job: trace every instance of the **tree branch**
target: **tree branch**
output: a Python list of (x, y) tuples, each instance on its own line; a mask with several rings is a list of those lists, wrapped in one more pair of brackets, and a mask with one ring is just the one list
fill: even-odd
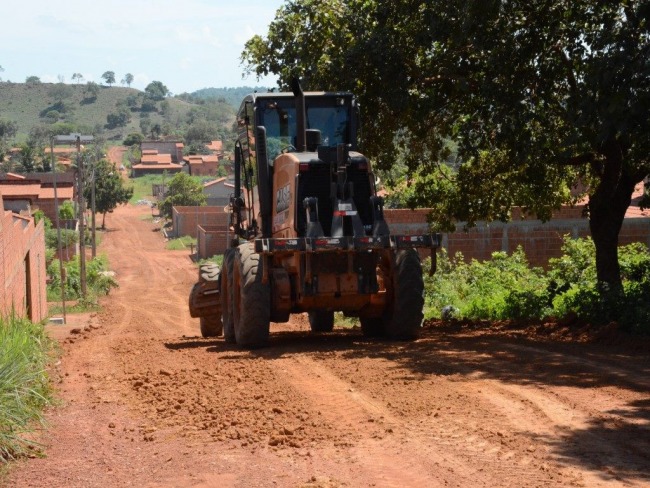
[(559, 161), (558, 165), (567, 166), (580, 166), (586, 164), (593, 164), (596, 160), (596, 153), (587, 153), (577, 156), (573, 157), (563, 161)]

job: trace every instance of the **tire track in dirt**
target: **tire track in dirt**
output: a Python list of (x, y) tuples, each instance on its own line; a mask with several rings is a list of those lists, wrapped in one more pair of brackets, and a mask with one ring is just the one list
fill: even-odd
[[(466, 486), (498, 486), (508, 479), (515, 483), (522, 476), (543, 484), (546, 477), (537, 466), (525, 466), (531, 463), (526, 459), (518, 459), (511, 455), (502, 455), (501, 447), (477, 436), (475, 430), (454, 423), (442, 425), (438, 422), (414, 423), (393, 413), (391, 409), (359, 389), (362, 385), (348, 383), (318, 363), (305, 356), (298, 356), (282, 360), (280, 366), (287, 374), (285, 379), (318, 408), (329, 422), (346, 431), (353, 440), (356, 461), (364, 472), (364, 478), (381, 486), (395, 487), (410, 486), (445, 486), (452, 480)], [(371, 442), (359, 439), (373, 437)]]

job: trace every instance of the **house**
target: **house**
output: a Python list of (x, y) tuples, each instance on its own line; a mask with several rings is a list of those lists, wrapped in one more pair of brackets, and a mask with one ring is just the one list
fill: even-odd
[[(50, 173), (33, 173), (26, 175), (20, 175), (12, 173), (8, 173), (0, 177), (0, 191), (3, 195), (4, 199), (2, 208), (7, 211), (30, 214), (39, 209), (43, 211), (48, 218), (54, 222), (56, 217), (55, 207), (54, 176)], [(65, 201), (74, 201), (75, 196), (74, 175), (67, 174), (57, 174), (57, 187), (56, 196), (59, 206)]]
[(217, 176), (219, 165), (219, 156), (213, 155), (191, 155), (184, 158), (189, 168), (189, 174), (192, 176)]
[(225, 177), (222, 177), (215, 180), (203, 184), (203, 192), (206, 196), (208, 206), (217, 206), (222, 207), (228, 205), (230, 200), (230, 196), (234, 193), (234, 183)]
[(219, 140), (217, 141), (212, 141), (208, 144), (206, 144), (206, 146), (212, 153), (213, 154), (220, 157), (221, 159), (223, 156), (223, 142)]
[(166, 171), (167, 173), (174, 174), (182, 171), (182, 165), (174, 162), (171, 154), (167, 153), (159, 153), (158, 150), (152, 149), (143, 149), (140, 163), (136, 164), (132, 166), (132, 176), (136, 177), (145, 175), (146, 174), (161, 174)]
[(3, 188), (0, 188), (0, 315), (5, 316), (14, 313), (21, 317), (25, 317), (34, 322), (38, 322), (47, 318), (45, 243), (43, 221), (35, 226), (33, 218), (15, 214), (11, 211), (4, 210)]
[(145, 151), (154, 150), (158, 154), (167, 154), (171, 156), (171, 163), (180, 164), (183, 159), (183, 155), (184, 143), (177, 141), (143, 141), (140, 145), (141, 154), (145, 155)]

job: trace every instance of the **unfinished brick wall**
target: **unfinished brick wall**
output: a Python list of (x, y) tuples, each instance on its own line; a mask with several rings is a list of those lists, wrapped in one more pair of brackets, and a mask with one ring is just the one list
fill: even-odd
[[(567, 234), (574, 238), (590, 236), (588, 220), (583, 216), (583, 207), (562, 208), (555, 213), (551, 221), (544, 223), (538, 220), (530, 219), (520, 220), (520, 214), (514, 209), (512, 222), (508, 223), (495, 222), (491, 223), (479, 222), (477, 226), (466, 231), (460, 230), (453, 233), (443, 234), (443, 246), (451, 256), (460, 251), (466, 259), (488, 260), (495, 251), (513, 252), (519, 245), (524, 250), (530, 263), (536, 266), (547, 266), (549, 258), (561, 256), (561, 249), (563, 238)], [(428, 213), (427, 209), (410, 210), (406, 209), (385, 210), (385, 217), (393, 234), (411, 234), (428, 232), (426, 217)], [(625, 218), (619, 237), (619, 244), (623, 245), (635, 242), (642, 242), (650, 247), (650, 218)]]
[(2, 209), (2, 198), (0, 195), (0, 314), (7, 315), (14, 313), (20, 316), (28, 318), (34, 322), (41, 321), (47, 317), (45, 252), (44, 227), (42, 221), (35, 227), (33, 219), (19, 216)]
[[(532, 219), (521, 219), (516, 208), (513, 212), (513, 221), (505, 224), (498, 222), (489, 223), (479, 222), (477, 226), (466, 231), (459, 224), (459, 230), (453, 233), (443, 234), (443, 246), (451, 256), (460, 251), (466, 259), (488, 260), (494, 251), (504, 251), (511, 253), (521, 246), (525, 252), (531, 264), (537, 266), (546, 266), (550, 257), (560, 257), (563, 238), (567, 234), (574, 238), (590, 236), (588, 221), (583, 215), (581, 207), (562, 209), (555, 213), (552, 220), (545, 223)], [(221, 253), (208, 248), (208, 236), (214, 235), (216, 240), (225, 242), (225, 231), (229, 215), (223, 212), (223, 207), (174, 207), (174, 228), (176, 235), (186, 235), (197, 236), (197, 228), (202, 226), (204, 235), (198, 239), (205, 239), (205, 251), (198, 250), (206, 257)], [(393, 234), (416, 234), (429, 232), (426, 218), (429, 209), (395, 209), (385, 211), (385, 218)], [(650, 247), (650, 217), (625, 218), (619, 237), (619, 244), (623, 245), (633, 242), (642, 242)]]
[(206, 259), (215, 255), (219, 255), (224, 253), (228, 246), (228, 233), (226, 232), (225, 225), (218, 226), (210, 225), (198, 225), (197, 246), (197, 255), (199, 259)]
[(228, 214), (224, 212), (223, 206), (202, 206), (198, 207), (190, 206), (180, 206), (172, 208), (172, 220), (174, 236), (178, 237), (186, 235), (191, 236), (197, 236), (197, 226), (222, 226), (225, 231), (228, 220)]

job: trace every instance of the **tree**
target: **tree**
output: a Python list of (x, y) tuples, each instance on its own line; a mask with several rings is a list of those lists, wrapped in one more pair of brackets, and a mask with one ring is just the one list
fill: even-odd
[(24, 144), (19, 145), (20, 152), (19, 157), (20, 164), (22, 168), (23, 172), (28, 173), (34, 172), (37, 164), (38, 152), (36, 147), (26, 143), (22, 143)]
[(151, 121), (148, 115), (149, 114), (141, 114), (140, 119), (139, 125), (142, 133), (144, 135), (148, 134), (151, 128)]
[[(96, 164), (94, 170), (95, 200), (95, 206), (96, 212), (102, 214), (102, 224), (101, 228), (105, 230), (105, 218), (106, 214), (112, 212), (118, 205), (127, 203), (133, 195), (133, 187), (128, 188), (124, 187), (124, 182), (114, 165), (101, 158)], [(92, 180), (84, 188), (84, 196), (87, 203), (88, 209), (91, 209)]]
[(158, 101), (163, 100), (170, 93), (168, 89), (162, 82), (158, 81), (153, 81), (145, 87), (145, 91), (146, 95), (153, 100)]
[[(0, 73), (4, 72), (5, 70), (0, 64)], [(0, 78), (0, 81), (2, 81), (2, 78)]]
[[(617, 256), (618, 234), (635, 185), (649, 173), (650, 119), (647, 114), (650, 103), (650, 44), (649, 3), (636, 0), (603, 2), (527, 1), (416, 1), (340, 0), (331, 2), (291, 1), (278, 11), (266, 37), (253, 36), (241, 57), (250, 72), (279, 74), (281, 86), (287, 86), (292, 76), (302, 76), (308, 89), (350, 89), (357, 92), (365, 112), (364, 149), (384, 167), (391, 167), (401, 149), (416, 185), (413, 202), (434, 205), (434, 220), (447, 225), (451, 217), (472, 224), (478, 219), (508, 220), (511, 206), (517, 205), (544, 220), (560, 205), (577, 201), (569, 190), (580, 181), (587, 185), (589, 221), (596, 252), (598, 280), (620, 289), (620, 273)], [(442, 163), (452, 157), (451, 171)]]
[(162, 133), (162, 128), (160, 124), (156, 123), (151, 126), (151, 133), (152, 139), (155, 139), (159, 137)]
[(126, 108), (120, 108), (117, 112), (111, 113), (107, 115), (107, 128), (112, 129), (119, 127), (123, 127), (127, 125), (131, 119), (131, 112)]
[(82, 74), (80, 73), (74, 73), (72, 76), (72, 80), (77, 82), (78, 85), (79, 83), (79, 82), (83, 81), (84, 78)]
[(34, 75), (26, 77), (25, 83), (29, 85), (40, 84), (41, 82), (40, 78), (37, 76), (32, 76)]
[(201, 143), (205, 143), (219, 138), (219, 129), (214, 123), (204, 120), (198, 120), (189, 126), (185, 133), (185, 141), (188, 145), (196, 142)]
[(124, 77), (122, 81), (122, 84), (126, 84), (129, 88), (134, 79), (134, 77), (131, 73), (127, 73)]
[(172, 206), (201, 206), (206, 205), (206, 199), (201, 182), (185, 173), (178, 173), (169, 181), (167, 196), (163, 202), (159, 206), (161, 215), (168, 219), (172, 219)]
[(110, 86), (115, 83), (115, 73), (112, 71), (105, 71), (101, 76), (101, 78), (105, 80), (106, 83)]
[(138, 145), (144, 140), (144, 136), (142, 134), (138, 133), (131, 133), (124, 139), (123, 144), (125, 146), (131, 146)]
[(84, 92), (86, 98), (89, 99), (96, 99), (99, 93), (100, 89), (99, 85), (97, 83), (90, 81), (88, 81), (85, 87)]
[(18, 125), (15, 121), (11, 121), (2, 119), (0, 119), (0, 138), (4, 141), (11, 138), (15, 137), (18, 129)]
[(74, 219), (76, 214), (75, 209), (73, 203), (69, 200), (65, 200), (59, 207), (59, 218), (65, 220), (70, 220)]

